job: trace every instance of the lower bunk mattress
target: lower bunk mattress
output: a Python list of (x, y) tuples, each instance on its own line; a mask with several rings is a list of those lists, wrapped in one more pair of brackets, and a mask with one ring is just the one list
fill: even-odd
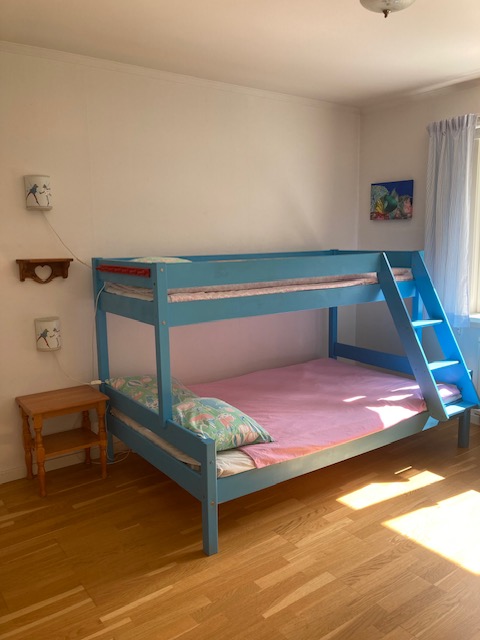
[[(425, 401), (415, 380), (331, 359), (314, 359), (304, 363), (254, 372), (213, 382), (189, 385), (188, 392), (201, 398), (217, 398), (228, 403), (254, 420), (269, 433), (273, 441), (247, 445), (217, 453), (217, 475), (221, 477), (282, 462), (354, 440), (388, 428), (427, 409)], [(137, 391), (142, 387), (148, 386), (149, 408), (156, 408), (152, 396), (156, 391), (156, 377), (144, 376), (110, 379), (109, 384), (118, 390), (133, 395), (138, 402), (145, 395)], [(114, 409), (113, 413), (124, 422), (150, 439), (154, 445), (159, 446), (187, 464), (197, 466), (196, 462), (155, 434)], [(439, 384), (442, 397), (447, 404), (462, 397), (455, 385)], [(128, 391), (128, 387), (134, 390), (134, 395)]]

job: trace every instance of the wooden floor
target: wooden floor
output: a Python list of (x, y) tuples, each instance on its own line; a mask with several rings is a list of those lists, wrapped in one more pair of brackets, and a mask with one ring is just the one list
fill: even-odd
[(456, 427), (449, 424), (363, 456), (220, 506), (220, 554), (207, 558), (201, 551), (200, 506), (196, 501), (144, 461), (132, 454), (123, 462), (109, 466), (107, 480), (101, 481), (99, 468), (70, 467), (47, 473), (47, 498), (39, 498), (35, 481), (21, 480), (0, 486), (0, 637), (24, 640), (174, 640), (205, 640), (215, 638), (269, 640), (350, 640), (480, 640), (480, 427), (472, 426), (472, 445), (468, 451), (456, 449)]

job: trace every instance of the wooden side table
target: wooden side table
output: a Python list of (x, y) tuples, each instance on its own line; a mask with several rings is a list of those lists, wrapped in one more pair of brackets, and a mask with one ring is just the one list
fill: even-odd
[[(17, 397), (16, 401), (20, 408), (22, 418), (23, 440), (28, 478), (33, 478), (32, 451), (36, 452), (40, 496), (44, 497), (46, 493), (45, 460), (61, 455), (78, 451), (85, 450), (85, 461), (88, 466), (91, 462), (90, 450), (92, 446), (99, 446), (102, 478), (106, 478), (107, 472), (105, 416), (107, 396), (92, 387), (85, 385)], [(44, 436), (42, 430), (44, 418), (45, 419), (77, 412), (82, 412), (82, 427), (76, 429)], [(96, 410), (98, 421), (98, 435), (91, 430), (89, 410)], [(33, 424), (34, 436), (32, 439), (29, 418)]]

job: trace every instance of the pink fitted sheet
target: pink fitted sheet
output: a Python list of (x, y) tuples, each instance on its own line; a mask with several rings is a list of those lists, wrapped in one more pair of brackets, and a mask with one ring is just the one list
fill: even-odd
[[(199, 396), (220, 398), (238, 408), (259, 422), (276, 440), (272, 443), (245, 446), (240, 448), (253, 459), (256, 467), (262, 467), (319, 451), (390, 427), (401, 421), (426, 410), (426, 405), (416, 381), (409, 379), (326, 358), (314, 360), (300, 364), (256, 372), (215, 382), (188, 386)], [(461, 397), (455, 385), (440, 385), (443, 398), (448, 403)]]

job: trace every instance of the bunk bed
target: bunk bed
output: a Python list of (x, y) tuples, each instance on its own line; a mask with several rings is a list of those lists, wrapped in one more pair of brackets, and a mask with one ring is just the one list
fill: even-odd
[[(93, 258), (93, 272), (99, 376), (102, 391), (109, 396), (111, 409), (107, 418), (110, 447), (114, 435), (202, 502), (203, 551), (209, 555), (218, 552), (218, 505), (236, 498), (388, 444), (458, 415), (458, 445), (468, 447), (470, 412), (480, 401), (453, 333), (424, 264), (421, 252), (365, 252), (333, 250), (329, 251), (218, 256), (184, 256), (176, 258)], [(185, 388), (173, 378), (170, 366), (170, 328), (179, 326), (236, 318), (315, 309), (328, 308), (329, 328), (329, 353), (326, 359)], [(345, 344), (338, 340), (338, 307), (380, 301), (386, 301), (406, 354), (399, 356)], [(110, 376), (107, 314), (115, 314), (154, 326), (156, 371), (124, 378)], [(193, 430), (182, 420), (199, 400), (200, 411), (214, 412), (218, 409), (240, 413), (241, 431), (248, 422), (248, 437), (226, 445), (221, 452), (215, 432)], [(329, 414), (314, 414), (328, 403), (319, 399), (322, 388), (328, 386), (328, 380), (341, 381), (343, 396), (337, 401), (329, 394)], [(430, 362), (423, 345), (423, 333), (433, 330), (444, 357)], [(321, 434), (310, 438), (301, 429), (308, 421), (322, 425)], [(289, 431), (298, 435), (292, 450), (284, 445)], [(395, 410), (397, 396), (407, 396), (407, 405)], [(369, 392), (358, 388), (358, 380), (369, 379)], [(387, 398), (387, 409), (373, 406), (378, 398)], [(347, 432), (339, 425), (342, 421), (355, 428)], [(379, 369), (387, 369), (384, 388)], [(356, 401), (362, 396), (366, 398), (363, 409)], [(346, 416), (341, 417), (340, 406), (348, 408)], [(312, 390), (306, 401), (305, 388)], [(284, 406), (276, 411), (281, 397)], [(374, 414), (373, 424), (366, 418)], [(360, 370), (357, 363), (368, 365)], [(149, 398), (142, 403), (142, 394)]]

